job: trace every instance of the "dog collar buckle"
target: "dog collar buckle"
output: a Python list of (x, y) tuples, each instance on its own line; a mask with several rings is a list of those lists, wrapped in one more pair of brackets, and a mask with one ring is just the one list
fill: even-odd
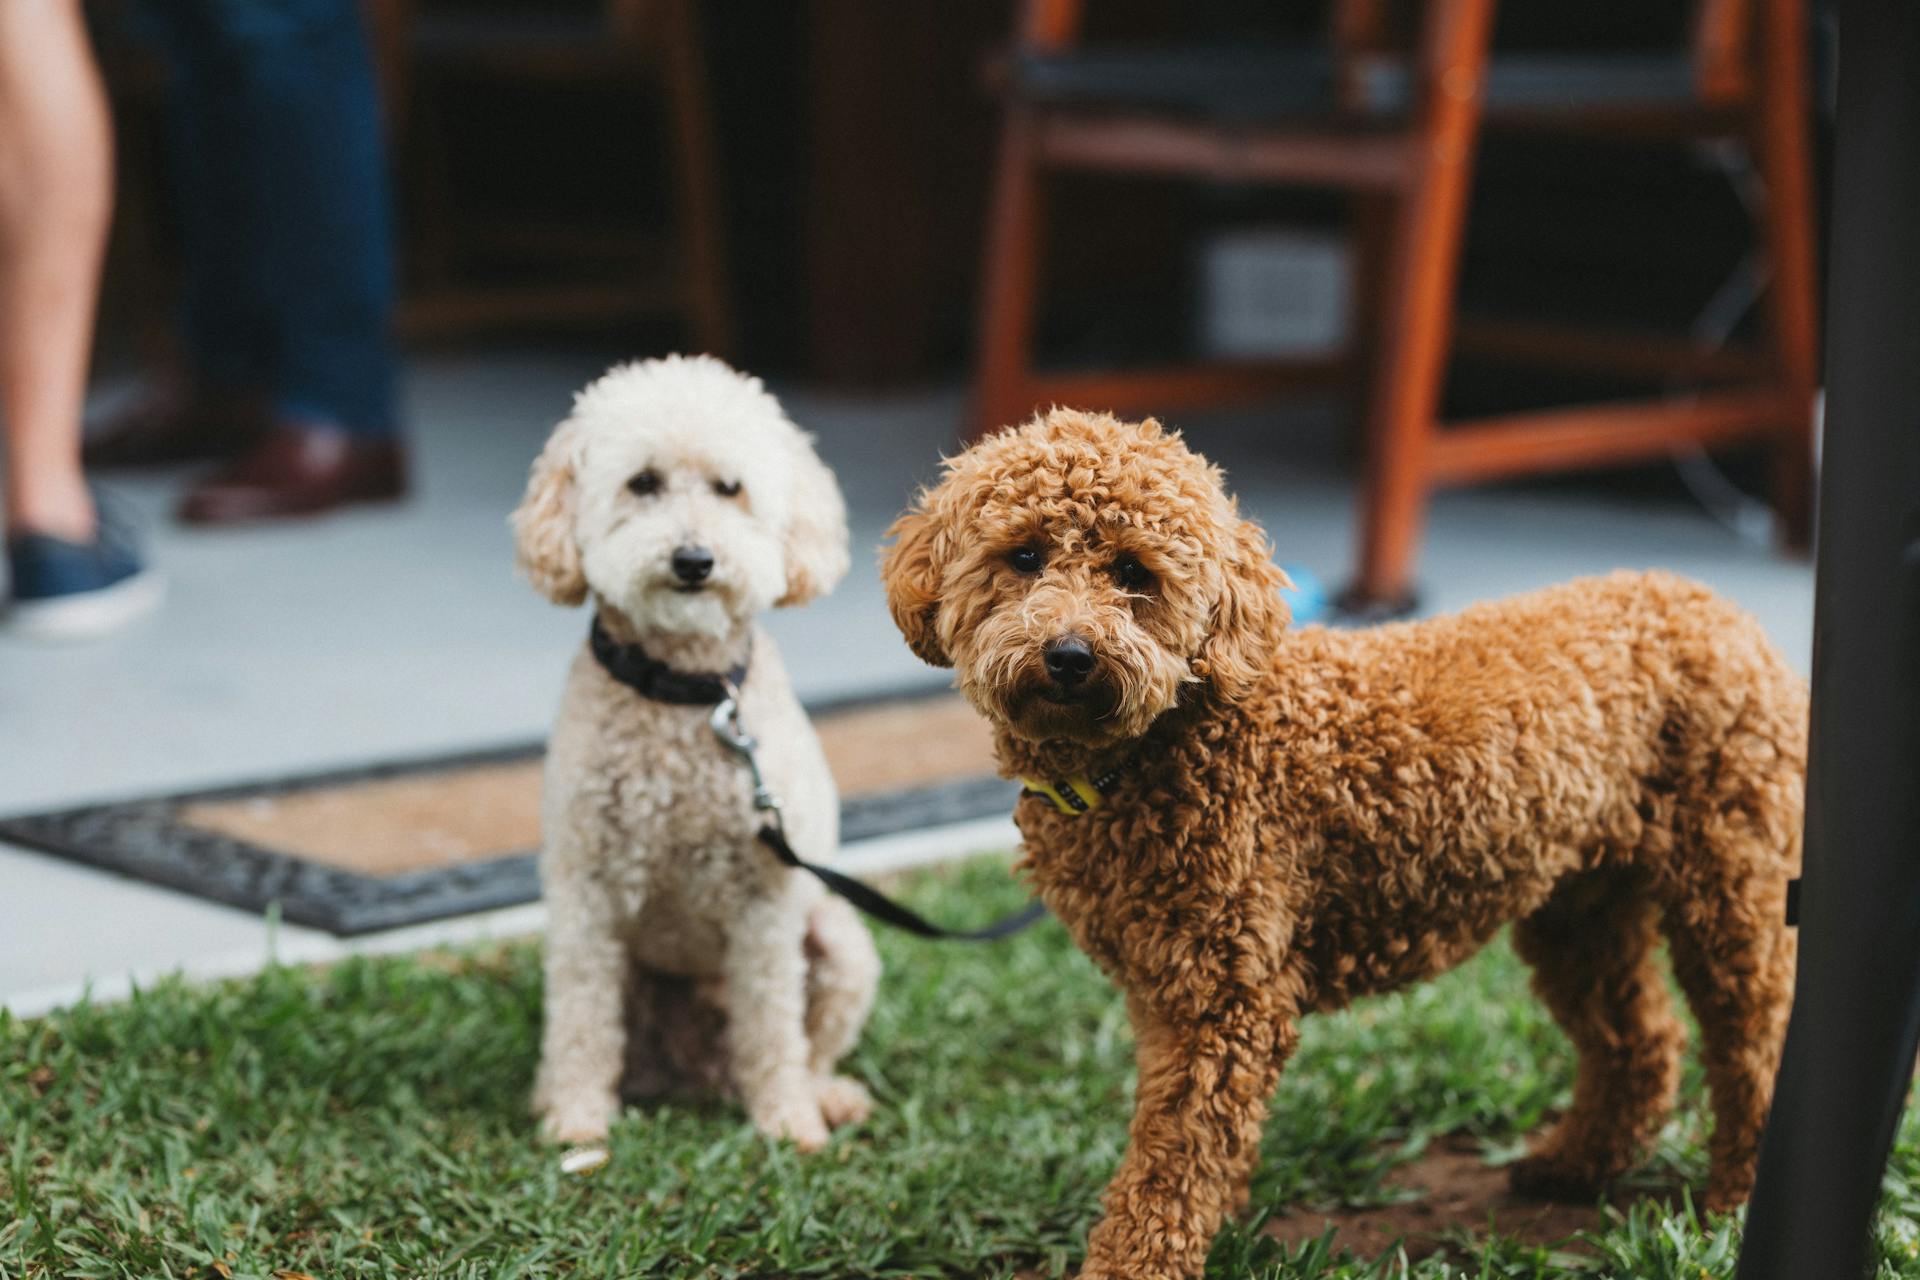
[(1050, 783), (1034, 777), (1022, 776), (1022, 796), (1036, 796), (1048, 799), (1061, 814), (1071, 817), (1077, 817), (1098, 807), (1117, 782), (1119, 772), (1116, 768), (1096, 778), (1079, 775)]

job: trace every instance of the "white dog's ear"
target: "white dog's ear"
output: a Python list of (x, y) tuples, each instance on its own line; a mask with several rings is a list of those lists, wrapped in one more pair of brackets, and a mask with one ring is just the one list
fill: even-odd
[(942, 552), (939, 543), (940, 522), (931, 509), (928, 493), (923, 492), (909, 510), (899, 516), (887, 533), (894, 541), (883, 550), (881, 573), (890, 612), (912, 651), (927, 663), (939, 667), (953, 666), (935, 631), (942, 578)]
[(783, 541), (787, 581), (785, 593), (776, 601), (776, 606), (800, 605), (827, 593), (845, 576), (849, 566), (848, 538), (845, 505), (834, 476), (815, 453), (807, 436), (795, 431), (791, 513)]
[(585, 599), (587, 588), (574, 529), (577, 454), (581, 432), (571, 419), (557, 427), (531, 469), (525, 495), (510, 521), (516, 540), (517, 564), (524, 577), (547, 598), (558, 604), (577, 605)]

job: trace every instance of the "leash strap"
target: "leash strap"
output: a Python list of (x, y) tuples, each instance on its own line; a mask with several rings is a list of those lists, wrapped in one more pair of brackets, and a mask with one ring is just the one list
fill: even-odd
[(966, 941), (992, 941), (1012, 935), (1040, 920), (1048, 913), (1043, 903), (1036, 901), (1014, 914), (975, 930), (955, 930), (936, 925), (870, 886), (832, 868), (804, 860), (794, 852), (780, 828), (770, 824), (760, 829), (759, 838), (784, 865), (811, 873), (831, 890), (868, 915), (886, 924), (928, 939)]
[(1037, 901), (1013, 915), (976, 930), (950, 930), (934, 924), (866, 884), (832, 868), (800, 859), (785, 835), (781, 802), (767, 784), (758, 757), (758, 740), (744, 730), (739, 718), (737, 685), (730, 682), (710, 716), (710, 726), (720, 743), (740, 756), (749, 770), (753, 786), (753, 805), (768, 817), (757, 836), (785, 866), (808, 872), (860, 910), (886, 924), (931, 940), (988, 941), (1006, 937), (1036, 922), (1046, 914), (1045, 906)]

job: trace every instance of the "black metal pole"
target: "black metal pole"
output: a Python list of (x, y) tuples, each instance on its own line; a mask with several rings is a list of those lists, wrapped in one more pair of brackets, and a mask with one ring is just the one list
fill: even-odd
[(1920, 1), (1840, 0), (1836, 149), (1827, 316), (1827, 409), (1816, 586), (1812, 733), (1797, 995), (1737, 1275), (1740, 1280), (1802, 1280), (1863, 1275), (1871, 1216), (1920, 1038)]

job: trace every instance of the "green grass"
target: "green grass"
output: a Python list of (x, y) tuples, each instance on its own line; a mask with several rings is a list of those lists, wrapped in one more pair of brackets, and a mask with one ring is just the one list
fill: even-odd
[[(730, 1108), (673, 1106), (629, 1112), (615, 1130), (612, 1163), (593, 1179), (564, 1178), (534, 1139), (524, 1103), (535, 1062), (540, 995), (537, 951), (528, 944), (452, 956), (357, 960), (320, 971), (281, 969), (219, 987), (166, 984), (123, 1004), (19, 1021), (0, 1012), (0, 1277), (142, 1276), (271, 1275), (277, 1268), (320, 1276), (840, 1276), (1066, 1274), (1124, 1140), (1131, 1080), (1130, 1039), (1117, 998), (1051, 921), (1007, 943), (977, 947), (881, 937), (887, 968), (881, 1000), (851, 1067), (880, 1099), (874, 1120), (809, 1160), (761, 1139)], [(1291, 1202), (1369, 1204), (1393, 1193), (1385, 1177), (1439, 1135), (1468, 1133), (1503, 1154), (1566, 1098), (1571, 1064), (1565, 1044), (1525, 990), (1525, 973), (1502, 943), (1439, 984), (1313, 1021), (1276, 1097), (1249, 1221), (1228, 1227), (1213, 1250), (1209, 1276), (1367, 1277), (1730, 1276), (1738, 1224), (1645, 1205), (1611, 1218), (1574, 1253), (1469, 1238), (1445, 1257), (1353, 1259), (1321, 1240), (1288, 1253), (1258, 1232), (1260, 1215)], [(1920, 1277), (1920, 1129), (1909, 1123), (1897, 1150), (1879, 1233), (1882, 1277)], [(911, 899), (945, 919), (982, 918), (1020, 899), (1001, 866), (988, 862), (913, 883)], [(1703, 1171), (1698, 1073), (1689, 1070), (1686, 1105), (1663, 1137), (1649, 1176), (1697, 1179)]]

